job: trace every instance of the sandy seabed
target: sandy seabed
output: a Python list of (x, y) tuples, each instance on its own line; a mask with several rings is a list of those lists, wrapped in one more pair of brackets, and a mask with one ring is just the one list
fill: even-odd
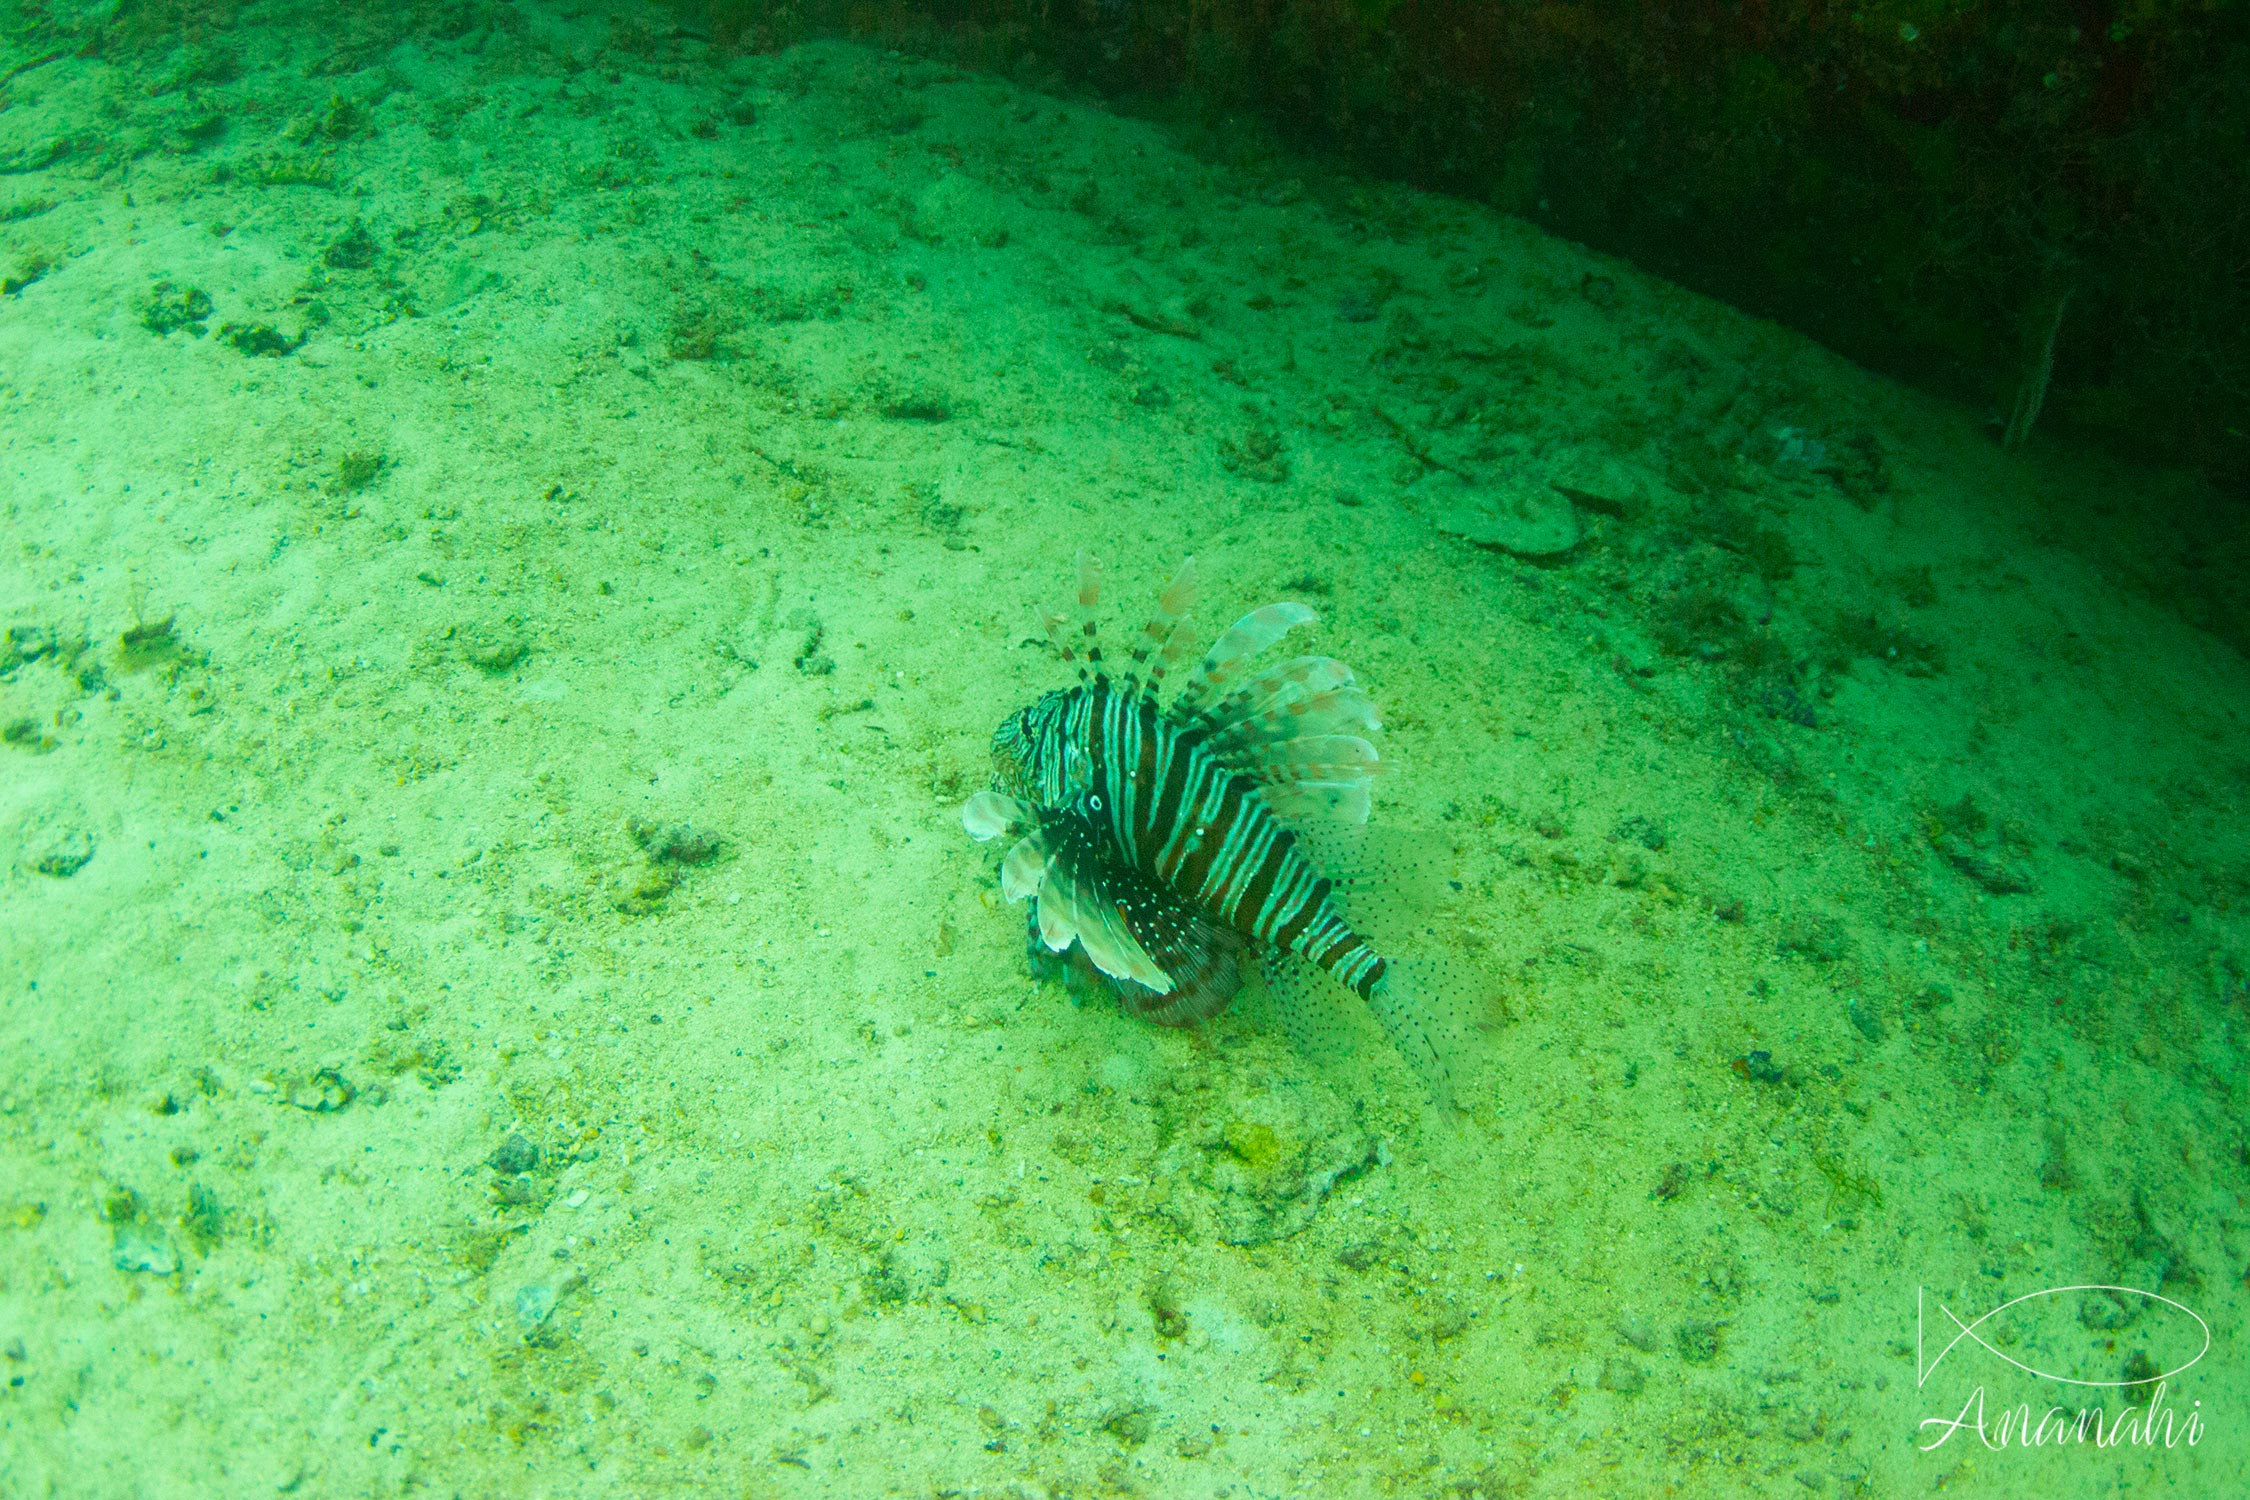
[[(2219, 1495), (2250, 1463), (2244, 1344), (2247, 664), (2198, 619), (2158, 498), (2184, 483), (2041, 442), (2005, 456), (1982, 418), (1872, 378), (1800, 339), (1476, 206), (1343, 177), (1239, 134), (1159, 129), (1035, 87), (841, 43), (722, 57), (662, 10), (616, 4), (388, 14), (272, 4), (190, 39), (21, 24), (0, 63), (0, 761), (0, 1495), (1272, 1495)], [(1189, 552), (1206, 578), (1202, 633), (1273, 597), (1308, 601), (1387, 719), (1376, 819), (1440, 867), (1411, 922), (1476, 992), (1448, 1115), (1370, 1027), (1339, 1056), (1293, 1051), (1259, 994), (1195, 1033), (1145, 1027), (1032, 977), (1021, 920), (958, 821), (999, 719), (1070, 674), (1034, 643), (1083, 546), (1103, 555), (1119, 640)], [(2172, 1432), (2023, 1447), (2002, 1413), (2142, 1415), (2160, 1375)]]

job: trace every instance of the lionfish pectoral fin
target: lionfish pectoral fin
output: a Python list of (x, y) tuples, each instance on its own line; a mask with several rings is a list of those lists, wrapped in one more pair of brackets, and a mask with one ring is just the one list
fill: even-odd
[(1079, 868), (1065, 855), (1054, 850), (1043, 851), (1043, 880), (1036, 892), (1040, 936), (1052, 952), (1065, 952), (1075, 940), (1100, 972), (1116, 980), (1128, 981), (1160, 994), (1172, 989), (1172, 980), (1133, 934), (1114, 900), (1102, 891), (1098, 873)]
[(1125, 1013), (1164, 1027), (1191, 1027), (1224, 1011), (1242, 986), (1242, 957), (1249, 940), (1235, 929), (1210, 918), (1131, 868), (1106, 863), (1095, 866), (1091, 880), (1073, 876), (1072, 916), (1081, 945), (1070, 954), (1073, 987), (1092, 986), (1110, 993)]
[(1043, 841), (1035, 834), (1019, 841), (1002, 861), (1001, 877), (1003, 896), (1012, 903), (1038, 894), (1046, 878), (1046, 851)]
[(1039, 938), (1051, 952), (1065, 953), (1079, 938), (1073, 887), (1067, 873), (1056, 869), (1050, 861), (1045, 867), (1044, 878), (1035, 895), (1034, 909)]
[(1115, 907), (1096, 897), (1091, 915), (1094, 919), (1081, 928), (1080, 937), (1096, 967), (1112, 978), (1132, 982), (1160, 995), (1173, 989), (1173, 980), (1155, 961), (1132, 933)]
[(966, 832), (979, 843), (987, 842), (1012, 828), (1033, 822), (1030, 813), (1020, 802), (996, 790), (988, 789), (973, 795), (962, 807), (962, 819)]

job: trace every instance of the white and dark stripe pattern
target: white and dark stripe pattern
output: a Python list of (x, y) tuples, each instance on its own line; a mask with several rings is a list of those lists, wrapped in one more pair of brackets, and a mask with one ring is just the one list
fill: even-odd
[(1044, 812), (1076, 817), (1103, 831), (1116, 857), (1208, 917), (1250, 938), (1298, 953), (1366, 999), (1385, 976), (1386, 962), (1344, 921), (1331, 899), (1331, 883), (1313, 864), (1250, 776), (1226, 764), (1210, 746), (1211, 735), (1197, 712), (1166, 714), (1152, 693), (1097, 673), (1077, 687), (1049, 694), (1003, 723), (993, 744), (1005, 787)]

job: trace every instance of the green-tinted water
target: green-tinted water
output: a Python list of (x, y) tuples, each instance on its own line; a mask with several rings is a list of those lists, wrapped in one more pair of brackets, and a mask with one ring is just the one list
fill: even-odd
[[(278, 9), (86, 58), (26, 21), (0, 111), (0, 1495), (2215, 1495), (2245, 1466), (2243, 1070), (2250, 668), (2181, 618), (2169, 540), (2125, 521), (2162, 478), (2031, 445), (2003, 455), (1977, 420), (1481, 208), (1369, 185), (1260, 153), (1184, 155), (1161, 131), (983, 76), (843, 45), (716, 59), (665, 12), (593, 6), (414, 18)], [(1256, 993), (1197, 1031), (1168, 1031), (1035, 981), (991, 859), (962, 833), (994, 726), (1070, 670), (1031, 645), (1073, 557), (1107, 559), (1112, 629), (1127, 632), (1185, 553), (1204, 571), (1197, 638), (1286, 596), (1320, 614), (1386, 719), (1378, 828), (1406, 832), (1440, 876), (1410, 917), (1476, 1007), (1444, 1113), (1371, 1024), (1346, 1054), (1308, 1057)], [(2055, 1441), (2049, 1408), (2175, 1413), (2168, 1446)]]

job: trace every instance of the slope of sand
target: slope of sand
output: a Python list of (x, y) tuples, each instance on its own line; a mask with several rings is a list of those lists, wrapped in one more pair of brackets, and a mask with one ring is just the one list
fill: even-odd
[[(2048, 447), (2005, 458), (1979, 420), (1870, 379), (1799, 340), (1471, 206), (1331, 177), (1238, 135), (1180, 138), (1009, 82), (841, 44), (718, 59), (653, 9), (464, 9), (433, 29), (277, 6), (183, 45), (134, 34), (92, 59), (52, 32), (12, 39), (0, 126), (0, 626), (0, 1466), (9, 1494), (1908, 1494), (2208, 1493), (2243, 1468), (2246, 663), (2181, 620), (2153, 499), (2173, 484)], [(1190, 551), (1207, 578), (1203, 632), (1272, 597), (1304, 597), (1385, 710), (1379, 814), (1438, 866), (1418, 938), (1472, 982), (1458, 1119), (1442, 1119), (1371, 1026), (1344, 1058), (1293, 1054), (1257, 995), (1199, 1035), (1139, 1027), (1029, 977), (1020, 920), (957, 820), (999, 718), (1069, 675), (1029, 642), (1083, 545), (1104, 555), (1120, 634)], [(2107, 1282), (2162, 1291), (2217, 1331), (2166, 1399), (2202, 1416), (2195, 1447), (1936, 1448), (1920, 1422), (1964, 1405), (2142, 1399), (2036, 1380), (1965, 1344), (1917, 1389), (1916, 1332), (2044, 1288)], [(2029, 1365), (2095, 1380), (2158, 1372), (2196, 1349), (2185, 1313), (2080, 1294), (2035, 1300), (1983, 1331)]]

